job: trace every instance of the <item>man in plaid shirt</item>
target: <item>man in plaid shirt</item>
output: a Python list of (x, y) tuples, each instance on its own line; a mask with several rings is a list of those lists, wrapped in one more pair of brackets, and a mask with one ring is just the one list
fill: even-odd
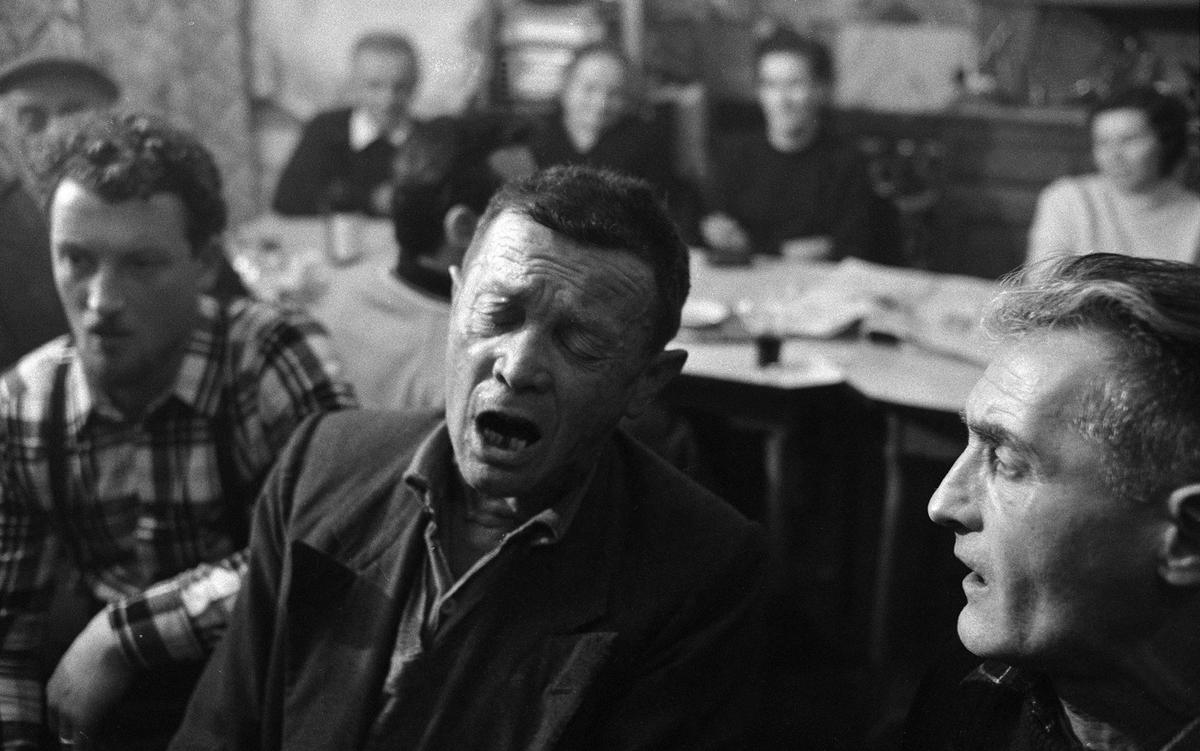
[(56, 286), (72, 331), (29, 354), (0, 381), (0, 737), (4, 749), (62, 746), (129, 749), (165, 747), (204, 658), (222, 633), (244, 571), (248, 512), (261, 479), (294, 429), (308, 415), (355, 405), (351, 389), (335, 376), (327, 338), (313, 322), (244, 300), (223, 306), (204, 293), (214, 279), (227, 212), (211, 154), (189, 136), (138, 114), (96, 116), (63, 142), (50, 161), (56, 180), (48, 211)]

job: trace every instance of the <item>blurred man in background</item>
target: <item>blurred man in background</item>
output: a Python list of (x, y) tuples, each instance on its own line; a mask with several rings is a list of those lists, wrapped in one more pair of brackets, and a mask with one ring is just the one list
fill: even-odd
[(391, 218), (399, 252), (391, 269), (364, 263), (341, 272), (339, 279), (314, 305), (312, 314), (326, 326), (345, 365), (345, 376), (353, 383), (364, 407), (395, 408), (444, 407), (445, 341), (450, 312), (451, 267), (459, 265), (486, 203), (501, 181), (488, 166), (486, 140), (470, 142), (457, 121), (439, 118), (411, 136), (414, 147), (397, 156)]
[(79, 57), (36, 55), (17, 59), (0, 69), (0, 271), (0, 371), (6, 368), (35, 347), (67, 331), (67, 323), (54, 289), (49, 260), (49, 243), (43, 210), (45, 188), (37, 174), (36, 162), (47, 140), (78, 116), (114, 104), (120, 95), (117, 84), (100, 66)]
[(218, 172), (210, 153), (189, 135), (141, 115), (94, 115), (48, 153), (52, 191), (48, 214), (54, 279), (71, 331), (27, 355), (0, 380), (0, 734), (5, 748), (48, 748), (54, 743), (124, 751), (161, 749), (169, 739), (206, 655), (223, 632), (244, 571), (249, 513), (262, 478), (297, 425), (310, 414), (354, 405), (350, 389), (332, 375), (336, 369), (325, 334), (309, 320), (242, 299), (226, 305), (205, 294), (223, 259), (220, 239), (228, 217)]
[(353, 46), (350, 61), (349, 84), (353, 105), (319, 113), (304, 127), (300, 140), (281, 175), (272, 208), (284, 215), (315, 215), (329, 210), (388, 216), (391, 205), (392, 164), (398, 153), (408, 147), (411, 136), (423, 125), (412, 117), (410, 108), (420, 76), (417, 50), (406, 36), (393, 32), (375, 31), (360, 36)]

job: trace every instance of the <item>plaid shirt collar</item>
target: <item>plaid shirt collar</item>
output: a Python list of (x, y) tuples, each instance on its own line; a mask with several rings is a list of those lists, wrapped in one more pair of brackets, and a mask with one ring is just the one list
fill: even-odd
[[(221, 330), (220, 322), (221, 314), (219, 303), (211, 297), (203, 296), (199, 299), (198, 322), (192, 331), (171, 389), (153, 402), (146, 411), (149, 415), (172, 397), (186, 405), (195, 412), (211, 418), (216, 416), (221, 402), (221, 376), (222, 356), (228, 332)], [(125, 421), (125, 417), (103, 394), (93, 391), (84, 374), (82, 363), (74, 346), (67, 350), (71, 360), (68, 382), (68, 397), (67, 414), (79, 416), (72, 423), (77, 434), (91, 419), (99, 418), (112, 421)]]
[[(442, 423), (426, 437), (418, 447), (403, 477), (406, 484), (416, 491), (431, 514), (435, 512), (434, 506), (442, 501), (449, 482), (454, 481), (452, 470), (454, 463), (453, 450), (446, 424)], [(551, 545), (560, 541), (566, 534), (582, 503), (583, 498), (591, 484), (595, 471), (594, 467), (583, 484), (565, 498), (536, 514), (513, 531), (510, 536), (529, 530), (538, 530), (530, 544), (537, 545)]]

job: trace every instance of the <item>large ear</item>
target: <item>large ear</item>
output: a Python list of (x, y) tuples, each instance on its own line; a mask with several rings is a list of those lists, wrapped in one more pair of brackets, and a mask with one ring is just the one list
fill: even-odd
[(680, 373), (686, 361), (688, 354), (686, 350), (674, 349), (657, 353), (639, 376), (634, 388), (634, 392), (625, 409), (625, 416), (631, 418), (640, 416), (665, 386)]
[(479, 219), (479, 215), (465, 204), (455, 204), (446, 213), (443, 219), (443, 230), (447, 245), (464, 250), (470, 242)]
[(1200, 586), (1200, 483), (1194, 483), (1177, 488), (1171, 493), (1167, 501), (1169, 522), (1163, 536), (1159, 559), (1159, 571), (1164, 580), (1175, 586)]

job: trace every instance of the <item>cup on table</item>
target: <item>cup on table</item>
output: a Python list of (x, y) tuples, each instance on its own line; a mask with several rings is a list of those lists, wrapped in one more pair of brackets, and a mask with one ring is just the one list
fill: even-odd
[(352, 263), (363, 255), (363, 245), (361, 235), (362, 229), (360, 219), (355, 213), (334, 213), (327, 215), (325, 233), (325, 254), (332, 265), (344, 265)]
[(782, 302), (770, 300), (740, 300), (734, 308), (745, 329), (752, 338), (755, 345), (756, 362), (759, 367), (766, 367), (780, 362), (783, 339), (783, 326), (784, 306)]
[(783, 257), (790, 261), (806, 262), (823, 260), (827, 260), (832, 253), (833, 247), (832, 237), (827, 236), (810, 236), (812, 237), (794, 238), (786, 240), (781, 243), (781, 253)]

